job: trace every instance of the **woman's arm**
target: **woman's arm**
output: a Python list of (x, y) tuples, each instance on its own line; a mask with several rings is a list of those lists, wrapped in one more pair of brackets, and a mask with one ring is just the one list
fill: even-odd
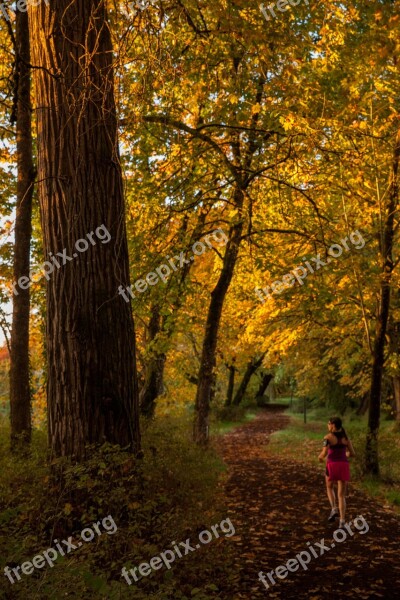
[(348, 453), (350, 457), (355, 457), (356, 455), (354, 449), (354, 448), (350, 439), (347, 439)]
[(328, 447), (330, 443), (329, 438), (329, 434), (325, 436), (324, 437), (323, 444), (323, 448), (318, 457), (319, 462), (323, 462), (326, 457), (328, 453)]
[(328, 451), (327, 446), (325, 446), (322, 450), (318, 457), (318, 460), (321, 462), (323, 462), (327, 455)]

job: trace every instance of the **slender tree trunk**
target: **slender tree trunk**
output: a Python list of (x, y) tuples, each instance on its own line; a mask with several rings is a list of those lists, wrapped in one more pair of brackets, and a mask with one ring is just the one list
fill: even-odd
[[(199, 374), (199, 384), (197, 390), (195, 406), (194, 439), (199, 445), (206, 445), (208, 440), (208, 419), (210, 403), (213, 393), (213, 383), (215, 383), (214, 369), (216, 360), (215, 356), (220, 323), (224, 301), (232, 279), (237, 259), (244, 226), (243, 213), (244, 194), (251, 180), (242, 177), (242, 167), (245, 173), (249, 173), (252, 165), (253, 156), (257, 149), (256, 134), (260, 113), (257, 109), (251, 117), (252, 130), (249, 134), (247, 148), (243, 156), (241, 150), (241, 145), (239, 137), (231, 147), (235, 162), (235, 167), (232, 173), (235, 177), (236, 183), (233, 199), (233, 203), (238, 212), (238, 222), (230, 228), (228, 242), (224, 258), (223, 268), (216, 286), (212, 293), (206, 323)], [(256, 100), (257, 105), (261, 105), (266, 77), (265, 72), (258, 77)]]
[[(48, 405), (49, 439), (54, 455), (85, 457), (85, 444), (110, 442), (139, 452), (140, 445), (138, 393), (135, 357), (135, 335), (131, 308), (118, 293), (119, 286), (129, 286), (129, 270), (124, 208), (123, 187), (118, 148), (117, 120), (114, 96), (113, 49), (104, 0), (52, 0), (49, 7), (43, 2), (29, 9), (35, 84), (37, 98), (39, 191), (47, 275), (47, 309)], [(65, 252), (72, 260), (57, 257), (59, 266), (50, 261), (53, 255)]]
[(141, 391), (140, 400), (141, 413), (148, 418), (153, 418), (155, 410), (157, 398), (164, 393), (164, 374), (166, 359), (165, 353), (159, 353), (153, 358), (152, 358), (147, 368), (146, 376), (144, 386)]
[(225, 404), (226, 407), (231, 406), (233, 397), (234, 385), (236, 369), (236, 368), (233, 363), (232, 365), (227, 366), (229, 373), (228, 386), (226, 399)]
[[(229, 239), (226, 249), (223, 267), (217, 283), (211, 294), (205, 329), (199, 373), (195, 405), (194, 438), (195, 442), (201, 445), (206, 445), (208, 440), (208, 418), (213, 386), (215, 382), (214, 371), (216, 359), (216, 351), (218, 335), (224, 301), (232, 279), (238, 255), (243, 226), (243, 221), (241, 220), (232, 227), (229, 233)], [(235, 194), (236, 200), (235, 205), (241, 207), (243, 202), (243, 191), (238, 187)]]
[(390, 184), (389, 199), (386, 209), (386, 216), (382, 250), (383, 264), (381, 280), (380, 299), (373, 352), (372, 376), (371, 381), (367, 439), (366, 444), (366, 469), (367, 473), (379, 475), (378, 438), (380, 419), (381, 397), (384, 362), (385, 339), (390, 308), (391, 280), (393, 265), (393, 252), (394, 222), (398, 198), (398, 172), (400, 156), (400, 129), (397, 133), (393, 158), (392, 175)]
[[(153, 346), (150, 351), (150, 359), (145, 369), (146, 373), (144, 383), (139, 395), (141, 412), (144, 416), (149, 418), (153, 417), (155, 411), (157, 398), (164, 392), (164, 375), (166, 360), (166, 347), (172, 336), (177, 315), (184, 301), (185, 296), (184, 291), (185, 282), (194, 263), (190, 262), (184, 265), (181, 271), (175, 292), (170, 301), (172, 313), (168, 318), (165, 314), (161, 319), (160, 308), (157, 306), (152, 307), (151, 314), (152, 314), (149, 325), (149, 343)], [(197, 223), (192, 233), (189, 245), (190, 247), (201, 235), (205, 220), (206, 214), (205, 212), (199, 215)], [(179, 234), (178, 239), (183, 242), (188, 226), (188, 216), (185, 216)], [(162, 350), (160, 351), (157, 343), (159, 337), (162, 337)]]
[(262, 363), (265, 353), (258, 359), (254, 358), (248, 363), (244, 375), (233, 400), (233, 405), (237, 406), (241, 403), (243, 399), (249, 383), (252, 377), (257, 371), (260, 367)]
[(140, 406), (142, 414), (149, 418), (153, 417), (155, 409), (155, 404), (157, 397), (163, 393), (163, 379), (166, 357), (165, 352), (161, 352), (156, 349), (152, 350), (151, 345), (160, 333), (162, 328), (162, 316), (161, 318), (159, 307), (154, 306), (152, 310), (152, 314), (149, 325), (149, 333), (150, 357), (147, 365), (146, 365), (144, 385), (140, 391)]
[(262, 376), (262, 380), (261, 380), (259, 388), (256, 394), (256, 400), (258, 405), (262, 405), (262, 401), (265, 392), (273, 378), (273, 375), (267, 373)]
[(397, 422), (400, 422), (400, 377), (396, 375), (392, 378), (393, 382), (394, 398), (395, 418)]
[(362, 398), (360, 402), (359, 406), (357, 410), (357, 415), (363, 416), (367, 412), (369, 405), (369, 394), (365, 393)]
[[(396, 363), (398, 362), (400, 351), (400, 321), (394, 319), (393, 314), (392, 314), (388, 324), (388, 329), (387, 336), (389, 340), (389, 348), (388, 350), (391, 356), (394, 355), (396, 359)], [(393, 401), (392, 405), (396, 421), (400, 424), (400, 372), (398, 368), (393, 368), (392, 373), (393, 397)], [(400, 295), (399, 290), (393, 289), (391, 295), (394, 306), (398, 306)]]
[(23, 277), (27, 278), (23, 283), (29, 280), (30, 262), (32, 203), (35, 175), (33, 161), (31, 89), (30, 52), (28, 13), (17, 10), (16, 17), (15, 52), (16, 59), (15, 68), (16, 76), (14, 114), (16, 120), (17, 166), (18, 170), (17, 189), (17, 201), (15, 227), (13, 290), (13, 319), (11, 339), (10, 378), (11, 447), (15, 449), (28, 446), (31, 438), (31, 407), (29, 349), (30, 291), (26, 285), (18, 286), (18, 280)]
[(389, 311), (390, 295), (390, 288), (382, 283), (381, 296), (381, 306), (377, 322), (373, 354), (372, 378), (371, 382), (369, 406), (368, 425), (366, 448), (366, 472), (372, 474), (379, 475), (378, 441), (378, 437), (380, 422), (380, 413), (382, 382), (384, 359), (385, 333), (387, 320)]

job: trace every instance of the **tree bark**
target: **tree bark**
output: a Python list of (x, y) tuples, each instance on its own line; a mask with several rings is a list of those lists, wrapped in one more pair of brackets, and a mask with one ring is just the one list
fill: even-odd
[(369, 394), (365, 393), (361, 399), (359, 406), (357, 410), (357, 415), (364, 416), (367, 411), (369, 407)]
[[(256, 141), (256, 131), (261, 111), (257, 109), (253, 113), (251, 119), (252, 128), (249, 134), (246, 151), (242, 153), (240, 139), (237, 137), (231, 146), (234, 162), (233, 164), (218, 144), (200, 132), (193, 132), (197, 137), (208, 142), (223, 155), (224, 162), (233, 176), (235, 183), (233, 198), (233, 204), (237, 212), (237, 222), (230, 227), (227, 246), (225, 252), (222, 271), (215, 287), (211, 294), (211, 299), (208, 311), (199, 372), (199, 383), (197, 390), (195, 405), (194, 436), (195, 442), (201, 445), (206, 445), (208, 441), (208, 419), (210, 404), (215, 388), (215, 376), (214, 371), (216, 360), (216, 348), (223, 306), (234, 272), (238, 256), (244, 225), (243, 208), (245, 193), (253, 178), (253, 174), (249, 175), (251, 169), (253, 157), (258, 148)], [(257, 82), (257, 92), (255, 98), (257, 106), (261, 105), (266, 78), (265, 73), (261, 73)]]
[(394, 222), (398, 198), (398, 172), (400, 156), (400, 129), (396, 136), (388, 203), (386, 207), (385, 229), (383, 235), (382, 255), (383, 259), (380, 292), (380, 298), (373, 350), (373, 358), (368, 421), (368, 428), (366, 444), (366, 472), (375, 475), (379, 474), (378, 438), (380, 422), (380, 417), (382, 382), (384, 363), (385, 339), (390, 309), (391, 281), (393, 266), (393, 252)]
[(226, 408), (227, 407), (231, 406), (233, 397), (234, 385), (236, 369), (236, 367), (232, 364), (227, 366), (229, 372), (228, 385), (227, 394), (225, 404)]
[(233, 400), (233, 405), (238, 406), (242, 401), (244, 396), (251, 378), (256, 372), (260, 367), (264, 358), (265, 352), (261, 357), (257, 358), (253, 358), (248, 364), (245, 371), (244, 375)]
[(35, 175), (33, 160), (31, 88), (30, 51), (28, 13), (17, 10), (16, 16), (15, 51), (15, 97), (12, 121), (16, 120), (17, 169), (17, 197), (15, 229), (13, 284), (13, 309), (10, 364), (10, 406), (11, 428), (11, 446), (13, 450), (27, 448), (31, 439), (31, 405), (29, 351), (30, 292), (29, 287), (17, 285), (22, 276), (29, 280), (30, 264), (30, 250), (32, 230), (32, 203)]
[(164, 374), (166, 359), (166, 353), (159, 353), (153, 358), (152, 358), (147, 368), (146, 376), (144, 386), (141, 391), (140, 400), (141, 413), (148, 418), (153, 418), (155, 411), (157, 398), (164, 393)]
[[(49, 6), (43, 2), (36, 7), (29, 6), (32, 52), (37, 105), (39, 189), (45, 258), (49, 265), (52, 256), (65, 251), (71, 260), (58, 259), (60, 267), (56, 265), (51, 274), (46, 274), (47, 302), (48, 414), (50, 446), (54, 455), (84, 458), (86, 445), (107, 442), (120, 445), (136, 452), (140, 449), (139, 415), (134, 326), (131, 307), (118, 292), (119, 286), (129, 286), (129, 268), (124, 209), (123, 186), (118, 147), (117, 122), (114, 94), (113, 49), (104, 0), (53, 0)], [(87, 249), (76, 252), (78, 240), (87, 240)]]
[[(390, 372), (392, 377), (393, 395), (392, 407), (396, 421), (400, 423), (400, 371), (399, 366), (400, 340), (400, 321), (395, 318), (392, 312), (388, 325), (387, 337), (389, 341), (389, 346), (388, 350), (391, 356), (395, 358), (395, 362), (391, 360), (391, 368)], [(394, 289), (391, 294), (392, 300), (397, 307), (400, 297), (399, 290)]]
[[(153, 306), (151, 310), (151, 315), (149, 326), (149, 342), (153, 347), (150, 352), (150, 359), (148, 364), (145, 369), (145, 380), (139, 394), (141, 413), (146, 417), (151, 419), (154, 415), (157, 398), (164, 392), (164, 375), (166, 360), (167, 344), (170, 340), (175, 330), (175, 322), (179, 311), (185, 299), (184, 288), (184, 284), (194, 263), (185, 264), (181, 271), (175, 292), (170, 301), (172, 315), (160, 317), (160, 306)], [(206, 213), (204, 212), (199, 215), (197, 223), (192, 233), (190, 240), (190, 245), (200, 237), (204, 224)], [(187, 232), (188, 216), (185, 217), (180, 230), (178, 240), (183, 241)], [(162, 350), (160, 350), (157, 343), (162, 336)]]
[[(213, 373), (216, 360), (216, 351), (218, 335), (224, 301), (232, 279), (238, 255), (243, 227), (243, 221), (241, 220), (230, 228), (229, 235), (222, 270), (217, 283), (211, 294), (211, 300), (209, 306), (206, 323), (198, 378), (199, 382), (196, 395), (194, 429), (193, 435), (194, 441), (200, 445), (206, 445), (208, 441), (208, 417), (215, 379)], [(243, 201), (243, 191), (238, 187), (235, 194), (236, 198), (235, 205), (241, 208)]]
[(393, 382), (394, 398), (395, 418), (397, 422), (400, 422), (400, 377), (395, 375), (392, 379)]
[[(139, 395), (141, 413), (148, 418), (154, 417), (156, 399), (163, 393), (163, 380), (166, 357), (165, 352), (161, 352), (156, 349), (150, 349), (151, 356), (145, 370), (145, 380)], [(158, 307), (154, 306), (152, 310), (152, 314), (149, 325), (149, 342), (150, 344), (156, 340), (157, 336), (161, 333), (162, 327), (162, 318)]]
[(262, 401), (265, 392), (273, 378), (273, 375), (267, 373), (262, 376), (262, 380), (261, 380), (259, 388), (256, 394), (256, 401), (258, 405), (262, 405)]

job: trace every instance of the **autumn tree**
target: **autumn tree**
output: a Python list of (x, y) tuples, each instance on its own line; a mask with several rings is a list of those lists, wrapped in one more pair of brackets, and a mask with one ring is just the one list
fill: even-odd
[[(214, 388), (218, 338), (224, 307), (237, 264), (242, 241), (252, 233), (253, 216), (260, 193), (259, 181), (267, 171), (287, 160), (290, 155), (292, 136), (286, 133), (292, 122), (289, 98), (281, 110), (277, 110), (292, 80), (292, 73), (283, 70), (280, 77), (276, 74), (272, 86), (269, 73), (275, 70), (275, 57), (285, 51), (285, 43), (271, 44), (263, 38), (265, 23), (257, 8), (244, 12), (236, 4), (228, 2), (228, 6), (187, 6), (177, 3), (169, 7), (167, 20), (163, 11), (150, 10), (138, 22), (144, 64), (129, 84), (134, 93), (145, 95), (147, 109), (134, 116), (142, 123), (143, 138), (147, 135), (150, 125), (160, 125), (155, 131), (151, 167), (156, 181), (159, 185), (164, 166), (162, 151), (173, 154), (177, 159), (169, 172), (165, 191), (171, 205), (182, 191), (179, 176), (184, 159), (180, 148), (185, 145), (195, 155), (204, 175), (196, 180), (199, 169), (189, 172), (193, 196), (186, 196), (186, 202), (180, 204), (180, 211), (193, 209), (199, 196), (201, 203), (206, 190), (214, 187), (213, 208), (206, 223), (223, 224), (228, 240), (225, 250), (219, 253), (218, 266), (207, 284), (208, 298), (195, 404), (194, 438), (201, 444), (207, 443), (208, 415)], [(290, 63), (305, 53), (301, 47), (304, 40), (301, 36), (288, 51)], [(156, 31), (156, 39), (146, 35), (149, 30)]]
[(383, 208), (383, 224), (381, 254), (382, 258), (382, 269), (379, 302), (374, 343), (368, 425), (366, 448), (366, 471), (373, 474), (379, 474), (378, 437), (380, 418), (382, 386), (385, 358), (386, 335), (390, 311), (391, 285), (392, 272), (394, 267), (393, 252), (395, 221), (399, 199), (399, 173), (400, 151), (400, 129), (395, 137), (391, 172), (387, 199)]

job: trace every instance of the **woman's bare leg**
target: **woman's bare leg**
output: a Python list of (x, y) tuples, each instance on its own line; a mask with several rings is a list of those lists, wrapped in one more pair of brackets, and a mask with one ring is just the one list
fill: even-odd
[(336, 508), (337, 507), (334, 486), (334, 482), (329, 480), (328, 476), (324, 476), (326, 477), (326, 483), (327, 495), (332, 509)]
[(340, 518), (341, 521), (345, 521), (346, 504), (346, 500), (345, 498), (347, 490), (347, 482), (342, 481), (338, 481), (338, 502), (339, 506)]

